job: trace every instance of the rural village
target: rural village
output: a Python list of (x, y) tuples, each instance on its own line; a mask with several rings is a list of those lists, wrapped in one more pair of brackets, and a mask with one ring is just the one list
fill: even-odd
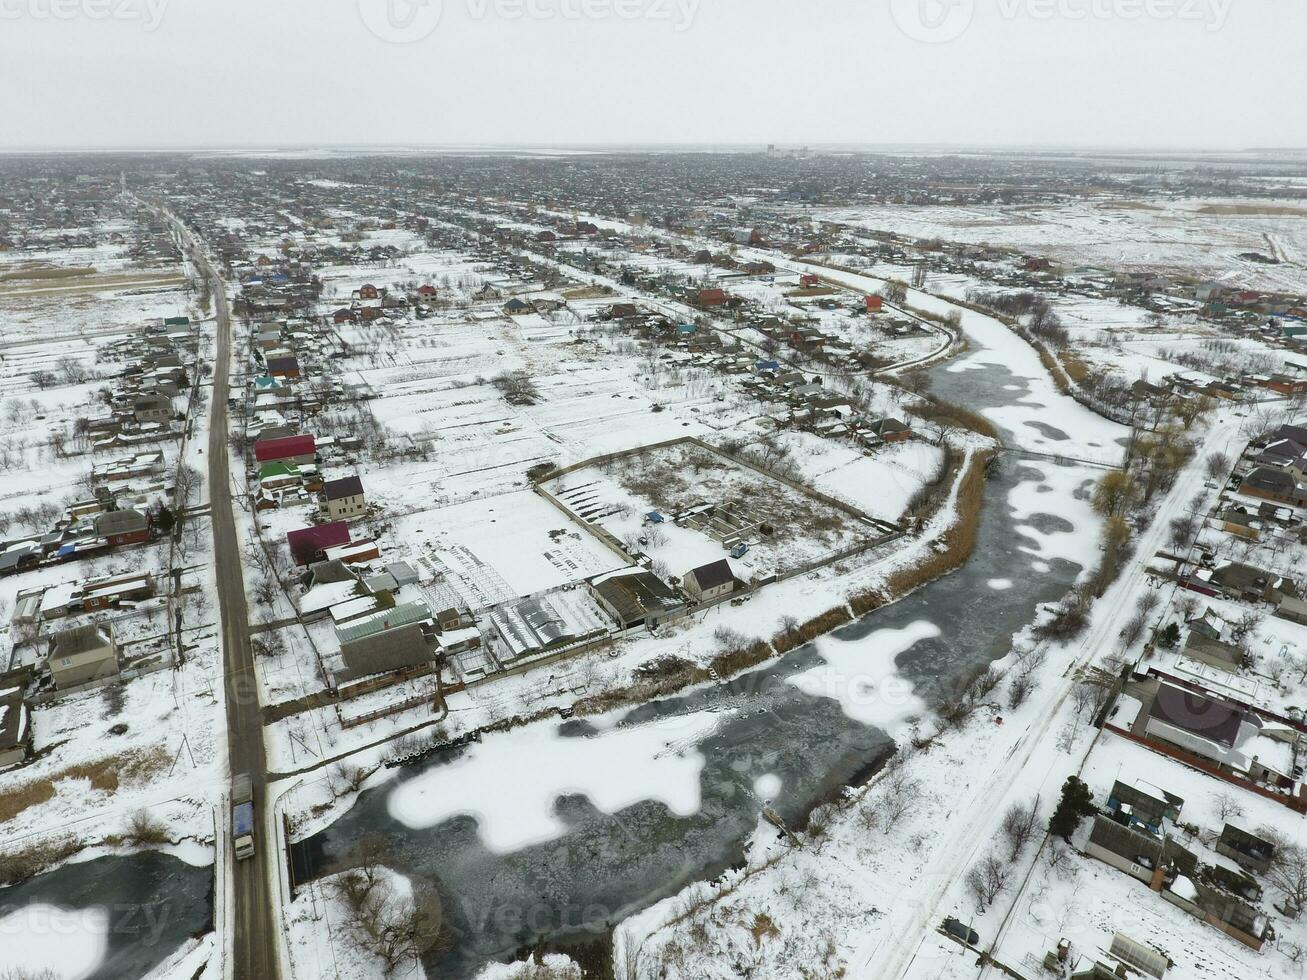
[(1139, 159), (833, 154), (773, 149), (751, 153), (13, 157), (0, 162), (0, 961), (0, 977), (569, 978), (1300, 978), (1307, 974), (1307, 185), (1301, 160), (1239, 171)]

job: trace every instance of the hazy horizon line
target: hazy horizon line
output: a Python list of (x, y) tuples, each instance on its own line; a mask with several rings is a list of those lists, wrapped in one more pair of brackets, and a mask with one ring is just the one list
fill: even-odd
[(764, 152), (772, 146), (779, 151), (819, 150), (845, 152), (891, 152), (895, 150), (986, 153), (1015, 152), (1033, 153), (1122, 154), (1248, 155), (1277, 153), (1307, 154), (1307, 146), (1220, 147), (1216, 146), (1069, 143), (992, 143), (906, 142), (790, 141), (772, 142), (750, 141), (580, 141), (556, 140), (539, 142), (462, 141), (452, 142), (326, 142), (187, 144), (30, 144), (0, 145), (0, 155), (63, 154), (190, 154), (217, 153), (234, 155), (276, 152), (478, 152), (538, 152), (550, 150), (580, 152), (633, 152), (657, 150), (677, 150), (685, 152)]

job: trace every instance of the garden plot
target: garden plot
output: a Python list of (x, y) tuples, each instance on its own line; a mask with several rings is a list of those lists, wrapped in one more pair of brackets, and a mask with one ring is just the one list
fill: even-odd
[(681, 443), (637, 452), (614, 461), (588, 466), (552, 482), (547, 488), (582, 521), (603, 531), (630, 551), (648, 554), (662, 574), (683, 575), (692, 569), (720, 559), (743, 542), (749, 551), (736, 559), (737, 575), (754, 581), (787, 574), (880, 538), (879, 532), (850, 513), (732, 461), (697, 443)]
[(521, 597), (576, 583), (599, 574), (625, 567), (629, 564), (537, 494), (524, 490), (413, 515), (396, 521), (395, 536), (411, 546), (417, 559), (435, 569), (474, 610)]

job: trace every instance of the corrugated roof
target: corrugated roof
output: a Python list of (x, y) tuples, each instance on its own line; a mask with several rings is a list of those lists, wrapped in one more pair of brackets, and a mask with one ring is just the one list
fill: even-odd
[(433, 618), (431, 611), (425, 602), (419, 600), (397, 605), (390, 609), (379, 612), (337, 629), (337, 637), (342, 644), (353, 642), (410, 624), (422, 622)]

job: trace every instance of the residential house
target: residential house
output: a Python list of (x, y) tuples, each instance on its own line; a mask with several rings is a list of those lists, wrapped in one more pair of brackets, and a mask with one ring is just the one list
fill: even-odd
[(1278, 439), (1273, 441), (1260, 451), (1255, 460), (1256, 465), (1283, 469), (1292, 468), (1298, 468), (1297, 476), (1301, 478), (1303, 470), (1302, 460), (1307, 456), (1307, 447), (1292, 439)]
[(300, 434), (292, 436), (279, 438), (260, 438), (255, 445), (255, 459), (259, 464), (277, 461), (286, 461), (302, 467), (316, 463), (316, 442), (312, 435)]
[(1300, 624), (1307, 625), (1307, 603), (1295, 596), (1282, 596), (1278, 603), (1274, 616)]
[(728, 560), (722, 559), (691, 570), (684, 578), (682, 586), (686, 593), (702, 604), (734, 593), (736, 580)]
[(1243, 480), (1240, 490), (1244, 494), (1296, 506), (1307, 506), (1307, 488), (1288, 470), (1259, 466), (1252, 470)]
[(291, 486), (298, 487), (303, 483), (303, 476), (299, 468), (291, 463), (280, 461), (263, 464), (258, 471), (258, 480), (260, 489), (270, 491), (281, 490)]
[(1156, 836), (1160, 836), (1166, 823), (1177, 823), (1184, 803), (1182, 799), (1140, 779), (1130, 784), (1119, 780), (1114, 783), (1107, 800), (1107, 810), (1117, 822), (1135, 829), (1141, 828)]
[(109, 625), (88, 624), (59, 631), (50, 640), (46, 661), (56, 689), (63, 690), (100, 679), (117, 676), (120, 670), (118, 649)]
[(325, 482), (322, 492), (324, 507), (330, 519), (337, 521), (359, 516), (365, 513), (366, 507), (364, 490), (359, 476), (351, 476)]
[(107, 541), (111, 547), (148, 542), (150, 538), (150, 522), (148, 517), (133, 509), (123, 509), (102, 513), (95, 518), (95, 526), (96, 534)]
[(147, 573), (138, 575), (111, 577), (88, 580), (80, 587), (80, 605), (84, 611), (99, 611), (117, 608), (131, 607), (154, 596), (155, 592), (155, 585), (153, 577)]
[(1264, 874), (1271, 867), (1276, 849), (1273, 843), (1233, 825), (1227, 823), (1216, 845), (1217, 852), (1232, 859), (1242, 867)]
[(346, 523), (338, 521), (287, 532), (287, 543), (291, 554), (297, 565), (307, 566), (322, 559), (328, 549), (350, 544), (351, 538), (350, 530)]
[(1236, 673), (1243, 668), (1245, 658), (1243, 652), (1237, 645), (1218, 638), (1211, 638), (1196, 632), (1191, 632), (1186, 639), (1183, 654), (1190, 659), (1232, 673)]
[(1233, 773), (1252, 781), (1288, 790), (1295, 784), (1290, 777), (1295, 753), (1296, 733), (1284, 726), (1267, 722), (1249, 708), (1164, 682), (1159, 685), (1145, 727), (1146, 737), (1223, 771)]
[(625, 571), (590, 580), (589, 587), (599, 605), (612, 616), (622, 630), (638, 626), (653, 627), (684, 608), (684, 604), (666, 584), (650, 571)]
[(1286, 424), (1279, 427), (1270, 434), (1269, 442), (1274, 442), (1281, 439), (1289, 439), (1307, 448), (1307, 427)]
[(871, 423), (871, 430), (884, 442), (893, 443), (909, 440), (912, 436), (912, 431), (910, 427), (896, 418), (887, 417)]
[(0, 770), (20, 764), (30, 757), (33, 745), (33, 730), (30, 707), (23, 697), (21, 688), (16, 687), (0, 691)]
[(1210, 572), (1208, 582), (1229, 598), (1245, 601), (1278, 603), (1283, 595), (1298, 595), (1294, 581), (1256, 567), (1234, 562), (1226, 562)]
[(324, 557), (328, 560), (338, 560), (348, 565), (365, 564), (380, 560), (381, 556), (381, 550), (375, 541), (370, 539), (356, 541), (352, 540), (347, 543), (326, 548), (323, 553)]
[(436, 659), (438, 648), (433, 632), (421, 622), (410, 622), (392, 628), (370, 631), (364, 628), (356, 638), (342, 641), (341, 652), (344, 668), (335, 672), (335, 682), (339, 684), (370, 676), (392, 673), (430, 663)]
[(297, 358), (293, 355), (268, 357), (265, 365), (267, 374), (275, 378), (297, 379), (301, 377), (301, 369)]
[(1261, 522), (1260, 518), (1245, 511), (1241, 508), (1236, 507), (1225, 510), (1219, 517), (1222, 529), (1228, 533), (1253, 541), (1260, 541), (1261, 535)]
[(1186, 624), (1190, 631), (1213, 640), (1223, 641), (1228, 638), (1230, 631), (1230, 625), (1226, 620), (1210, 608), (1206, 608), (1202, 614), (1188, 620)]
[(529, 304), (517, 298), (513, 298), (503, 305), (503, 311), (510, 316), (526, 315), (534, 312), (534, 308)]
[(1271, 390), (1287, 395), (1307, 393), (1307, 379), (1295, 378), (1283, 374), (1275, 373), (1263, 382), (1263, 386)]
[(143, 395), (134, 400), (132, 410), (134, 419), (140, 424), (151, 423), (162, 424), (172, 421), (175, 413), (171, 400), (164, 395)]

